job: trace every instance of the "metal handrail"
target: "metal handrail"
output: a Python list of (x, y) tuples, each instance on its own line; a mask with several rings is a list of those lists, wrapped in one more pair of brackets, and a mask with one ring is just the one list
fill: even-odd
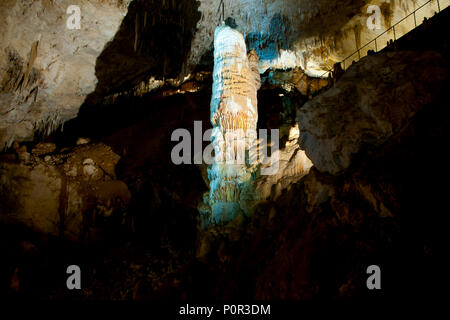
[[(344, 71), (345, 69), (345, 61), (357, 53), (359, 57), (358, 61), (362, 58), (360, 53), (362, 49), (366, 47), (373, 42), (375, 42), (375, 52), (378, 52), (378, 49), (376, 40), (387, 33), (392, 29), (394, 33), (394, 41), (398, 40), (396, 39), (395, 26), (396, 26), (408, 18), (412, 15), (414, 15), (415, 28), (411, 30), (410, 31), (414, 30), (417, 27), (416, 12), (421, 9), (435, 0), (430, 0), (429, 1), (425, 3), (403, 18), (389, 28), (379, 35), (370, 41), (368, 42), (363, 46), (359, 48), (354, 52), (338, 63), (344, 63)], [(437, 1), (438, 9), (438, 13), (442, 12), (441, 11), (439, 0), (436, 0)], [(324, 73), (320, 76), (322, 78), (324, 75), (333, 71), (333, 69), (330, 69)]]

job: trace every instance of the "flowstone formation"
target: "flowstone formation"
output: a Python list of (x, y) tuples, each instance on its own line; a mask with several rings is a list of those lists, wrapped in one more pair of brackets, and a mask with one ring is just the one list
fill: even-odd
[(208, 170), (208, 175), (210, 182), (210, 191), (208, 201), (211, 211), (212, 222), (216, 223), (230, 221), (240, 214), (248, 214), (248, 203), (254, 198), (251, 183), (255, 178), (255, 166), (251, 165), (256, 161), (257, 137), (256, 131), (258, 118), (257, 105), (257, 91), (260, 85), (260, 77), (257, 69), (258, 57), (253, 50), (248, 55), (243, 34), (223, 24), (215, 30), (213, 88), (211, 104), (211, 120), (213, 127), (211, 138), (215, 153), (214, 162)]

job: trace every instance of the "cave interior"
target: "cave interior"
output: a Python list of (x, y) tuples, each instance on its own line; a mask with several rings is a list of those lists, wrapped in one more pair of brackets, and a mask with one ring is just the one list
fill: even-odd
[[(433, 298), (445, 274), (444, 254), (448, 236), (443, 227), (446, 208), (449, 154), (445, 146), (450, 135), (449, 82), (449, 1), (401, 0), (210, 0), (108, 0), (38, 1), (8, 0), (0, 2), (0, 47), (0, 295), (9, 298), (66, 301), (133, 300), (146, 301), (161, 300), (182, 301), (201, 300), (388, 301), (403, 297)], [(230, 139), (243, 145), (247, 154), (271, 145), (269, 156), (277, 171), (264, 175), (264, 162), (236, 164), (219, 163), (218, 158)], [(67, 268), (73, 264), (82, 270), (81, 287), (69, 291)], [(376, 265), (381, 272), (381, 288), (370, 288), (368, 267)], [(212, 164), (198, 158), (211, 142), (214, 147)], [(229, 138), (233, 128), (254, 130), (254, 138), (246, 133)], [(182, 146), (183, 163), (174, 162), (174, 149)], [(66, 10), (72, 4), (80, 9), (80, 28), (76, 27), (77, 11)], [(189, 139), (173, 139), (177, 130), (189, 135)], [(202, 136), (210, 128), (212, 139)], [(262, 138), (265, 129), (270, 138)]]

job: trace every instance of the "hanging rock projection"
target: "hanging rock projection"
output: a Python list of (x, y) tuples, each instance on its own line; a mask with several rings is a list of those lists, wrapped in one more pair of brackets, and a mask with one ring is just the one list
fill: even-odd
[(258, 63), (258, 57), (253, 50), (247, 55), (246, 45), (242, 33), (223, 24), (216, 28), (214, 44), (214, 62), (213, 88), (211, 104), (211, 120), (213, 127), (211, 139), (215, 152), (214, 163), (208, 171), (208, 175), (210, 182), (209, 204), (211, 208), (212, 222), (224, 222), (234, 219), (237, 215), (246, 213), (247, 202), (253, 200), (253, 194), (251, 190), (255, 171), (252, 165), (256, 153), (257, 137), (256, 131), (258, 115), (257, 108), (257, 91), (260, 85), (260, 77), (257, 69)]

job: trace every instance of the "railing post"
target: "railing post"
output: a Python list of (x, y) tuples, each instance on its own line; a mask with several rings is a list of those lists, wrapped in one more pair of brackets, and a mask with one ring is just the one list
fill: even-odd
[(438, 8), (438, 12), (442, 11), (441, 10), (440, 8), (440, 4), (439, 0), (437, 0)]
[(417, 27), (416, 13), (416, 11), (413, 12), (414, 17), (415, 27)]
[(395, 28), (395, 24), (393, 27), (394, 39), (395, 42), (396, 40), (396, 35)]
[(377, 43), (377, 38), (375, 38), (374, 42), (375, 40), (375, 52), (378, 52)]

